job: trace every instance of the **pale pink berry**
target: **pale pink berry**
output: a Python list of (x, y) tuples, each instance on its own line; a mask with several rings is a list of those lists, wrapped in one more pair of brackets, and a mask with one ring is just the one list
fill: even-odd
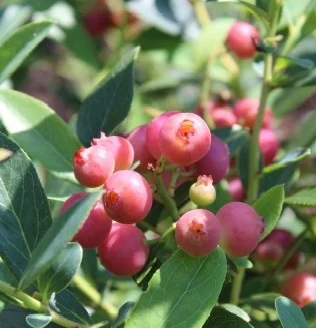
[(121, 223), (132, 224), (141, 221), (146, 217), (150, 210), (152, 205), (152, 192), (149, 184), (140, 174), (134, 171), (123, 170), (116, 172), (108, 178), (105, 184), (106, 192), (103, 196), (103, 201), (106, 211), (111, 217), (114, 220)]
[[(91, 211), (80, 229), (72, 239), (77, 242), (84, 248), (93, 248), (98, 246), (108, 235), (110, 231), (112, 225), (112, 221), (105, 211), (102, 201), (99, 200)], [(64, 203), (60, 210), (61, 215), (63, 213), (72, 206), (87, 196), (88, 194), (84, 192), (78, 192), (69, 197)]]
[(197, 209), (186, 212), (176, 223), (175, 236), (178, 246), (185, 252), (192, 256), (199, 257), (208, 255), (211, 252), (218, 246), (220, 238), (220, 225), (216, 217), (212, 212), (202, 209)]
[(234, 24), (229, 31), (226, 42), (227, 47), (238, 57), (241, 59), (250, 59), (254, 57), (257, 51), (256, 47), (259, 41), (260, 36), (257, 28), (253, 25), (246, 22), (239, 21)]
[(89, 187), (97, 187), (103, 185), (106, 179), (112, 174), (114, 170), (115, 164), (114, 158), (111, 152), (105, 148), (100, 146), (92, 146), (88, 148), (81, 148), (75, 152), (73, 160), (74, 166), (74, 173), (77, 180), (83, 185)]
[(161, 129), (159, 139), (162, 152), (165, 157), (169, 162), (180, 165), (187, 166), (198, 161), (200, 159), (208, 152), (211, 144), (211, 133), (205, 121), (197, 115), (192, 113), (179, 113), (169, 117)]
[(142, 125), (133, 130), (129, 135), (127, 139), (129, 140), (132, 145), (134, 149), (134, 161), (138, 161), (140, 162), (135, 171), (142, 173), (145, 173), (149, 171), (149, 166), (155, 166), (156, 162), (156, 160), (150, 153), (148, 148), (147, 137), (147, 125)]
[(115, 136), (106, 137), (102, 131), (100, 138), (94, 138), (91, 144), (92, 145), (102, 146), (107, 148), (111, 152), (114, 157), (115, 163), (115, 167), (114, 171), (129, 169), (133, 162), (134, 158), (134, 149), (132, 145), (126, 138)]
[(308, 304), (316, 300), (316, 277), (312, 274), (305, 272), (302, 272), (294, 274), (284, 282), (281, 287), (281, 293), (295, 302), (299, 307), (303, 307)]
[(195, 165), (196, 170), (199, 175), (203, 175), (212, 176), (213, 183), (216, 184), (225, 177), (229, 170), (230, 154), (227, 144), (222, 141), (218, 138), (212, 135), (212, 142), (210, 147), (208, 151), (203, 158), (200, 159)]
[[(255, 98), (244, 98), (246, 99), (241, 99), (237, 101), (233, 109), (235, 115), (237, 119), (237, 122), (242, 125), (251, 129), (254, 127), (255, 122), (258, 115), (259, 104), (259, 100)], [(266, 108), (264, 114), (262, 126), (263, 128), (267, 128), (271, 127), (272, 123), (272, 112), (270, 108)]]
[(109, 236), (98, 246), (98, 252), (100, 260), (104, 267), (115, 275), (122, 276), (130, 276), (137, 273), (145, 266), (149, 253), (149, 248), (146, 244), (146, 240), (142, 231), (135, 226), (127, 224), (113, 223)]
[(279, 150), (280, 146), (279, 142), (275, 134), (272, 130), (266, 129), (261, 129), (259, 135), (259, 143), (260, 149), (262, 153), (265, 166), (266, 165), (271, 164), (276, 156)]
[(220, 244), (229, 255), (235, 257), (240, 257), (245, 256), (252, 252), (255, 249), (259, 242), (260, 237), (264, 229), (263, 221), (254, 209), (248, 204), (240, 202), (230, 202), (222, 207), (216, 214), (221, 226), (221, 237)]
[(228, 190), (233, 201), (243, 201), (246, 195), (246, 193), (241, 180), (239, 177), (232, 177), (228, 182)]
[(174, 115), (175, 114), (180, 112), (176, 111), (170, 111), (160, 115), (155, 118), (148, 124), (147, 131), (147, 143), (148, 149), (151, 154), (154, 158), (158, 160), (161, 156), (162, 154), (159, 140), (159, 136), (161, 128), (170, 116)]

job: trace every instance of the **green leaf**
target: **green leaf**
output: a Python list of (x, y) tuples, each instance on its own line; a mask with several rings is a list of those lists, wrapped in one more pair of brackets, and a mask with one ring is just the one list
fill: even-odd
[(90, 328), (92, 323), (89, 314), (85, 308), (77, 299), (71, 292), (66, 289), (56, 295), (55, 300), (55, 308), (59, 310), (56, 312), (68, 319), (81, 324), (88, 324)]
[(288, 204), (294, 205), (305, 206), (316, 206), (316, 188), (308, 188), (310, 189), (305, 189), (301, 190), (294, 194), (290, 196), (285, 198), (285, 202)]
[(237, 266), (235, 267), (242, 268), (251, 268), (253, 267), (253, 263), (246, 257), (233, 257), (229, 259)]
[(234, 314), (245, 321), (248, 322), (251, 320), (248, 313), (244, 310), (237, 306), (233, 304), (227, 303), (228, 304), (223, 303), (225, 304), (221, 304), (220, 307)]
[[(229, 4), (227, 5), (235, 4), (240, 5), (252, 15), (257, 19), (263, 22), (264, 23), (266, 28), (268, 28), (270, 24), (270, 19), (268, 15), (265, 11), (258, 7), (246, 1), (238, 0), (226, 0), (228, 1), (220, 2), (222, 4)], [(206, 0), (209, 1), (214, 1), (212, 0)]]
[(230, 155), (232, 158), (235, 153), (244, 145), (248, 138), (248, 134), (246, 130), (242, 129), (242, 127), (238, 125), (234, 125), (233, 127), (228, 127), (215, 129), (211, 131), (212, 133), (223, 141), (228, 145), (230, 151)]
[(0, 255), (10, 271), (18, 282), (31, 257), (31, 253), (51, 224), (51, 218), (49, 208), (45, 194), (32, 163), (24, 152), (13, 142), (4, 135), (0, 133), (0, 147), (10, 150), (13, 154), (12, 156), (0, 163)]
[(9, 77), (20, 65), (24, 60), (35, 48), (47, 35), (50, 29), (53, 24), (49, 21), (41, 21), (43, 22), (31, 23), (26, 25), (20, 28), (13, 34), (2, 43), (0, 47), (1, 58), (0, 59), (0, 83)]
[(226, 327), (235, 328), (249, 328), (254, 327), (235, 314), (219, 306), (218, 306), (213, 309), (209, 318), (205, 323), (202, 328), (222, 328)]
[(147, 291), (142, 294), (127, 321), (125, 328), (159, 328), (166, 327), (171, 328), (175, 327), (200, 328), (206, 320), (209, 315), (209, 311), (213, 308), (216, 303), (224, 281), (226, 273), (226, 260), (224, 251), (218, 248), (209, 255), (201, 258), (195, 258), (188, 255), (179, 250), (168, 260), (163, 265), (154, 275), (149, 284)]
[(292, 149), (298, 147), (308, 147), (312, 145), (316, 138), (316, 128), (315, 130), (316, 122), (316, 113), (315, 111), (306, 116), (305, 118), (299, 126), (299, 130), (298, 133), (293, 133), (293, 134), (289, 143), (287, 146), (288, 149)]
[(26, 318), (26, 322), (30, 327), (35, 328), (43, 328), (47, 326), (51, 321), (52, 317), (51, 316), (35, 313), (37, 314), (29, 314)]
[(280, 184), (284, 184), (288, 183), (293, 176), (295, 172), (298, 162), (308, 157), (311, 153), (309, 149), (298, 148), (298, 149), (289, 152), (281, 159), (275, 163), (264, 168), (262, 176), (260, 182), (260, 193), (261, 193), (271, 188), (276, 185)]
[(84, 145), (89, 145), (93, 137), (99, 137), (101, 130), (107, 134), (108, 134), (124, 120), (128, 113), (130, 108), (133, 96), (133, 81), (134, 63), (139, 51), (139, 46), (126, 55), (99, 85), (88, 98), (85, 99), (78, 117), (77, 126), (77, 131), (79, 138)]
[(73, 167), (72, 158), (74, 153), (80, 146), (79, 142), (77, 141), (68, 127), (46, 104), (22, 93), (11, 90), (0, 90), (0, 113), (2, 117), (3, 124), (12, 137), (31, 157), (40, 161), (50, 170), (59, 174), (65, 174), (73, 176)]
[(127, 302), (120, 307), (118, 315), (113, 324), (111, 328), (117, 328), (126, 321), (127, 318), (132, 308), (135, 304), (134, 302)]
[(276, 299), (275, 304), (275, 306), (279, 316), (279, 318), (283, 327), (284, 328), (308, 328), (308, 326), (306, 320), (302, 311), (301, 310), (294, 302), (287, 298), (282, 296), (280, 296)]
[(261, 237), (261, 240), (265, 238), (276, 226), (278, 221), (281, 214), (282, 209), (284, 200), (284, 185), (277, 185), (266, 192), (255, 202), (253, 206), (257, 213), (263, 218), (265, 225), (264, 233)]
[(32, 253), (31, 258), (24, 273), (19, 285), (19, 289), (24, 289), (28, 286), (42, 273), (46, 270), (65, 246), (68, 241), (71, 240), (85, 220), (96, 202), (101, 196), (102, 190), (97, 192), (92, 193), (81, 201), (77, 203), (56, 219), (54, 220), (52, 225), (40, 241)]
[(69, 243), (58, 255), (49, 269), (41, 275), (39, 283), (42, 296), (44, 300), (48, 300), (53, 292), (59, 292), (64, 289), (68, 286), (79, 267), (81, 262), (83, 253), (81, 246), (77, 243)]
[(31, 10), (30, 7), (24, 6), (20, 6), (16, 5), (16, 6), (9, 5), (4, 8), (1, 16), (0, 23), (0, 44), (2, 44), (5, 39), (18, 27), (28, 20), (31, 14)]

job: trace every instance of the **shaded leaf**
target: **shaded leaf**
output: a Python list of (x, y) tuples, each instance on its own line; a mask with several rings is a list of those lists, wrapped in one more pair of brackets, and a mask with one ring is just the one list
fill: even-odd
[(89, 315), (85, 308), (77, 299), (71, 292), (66, 289), (61, 292), (57, 294), (56, 295), (55, 300), (56, 308), (60, 309), (59, 310), (58, 313), (68, 319), (81, 324), (86, 324), (91, 325), (91, 320)]
[(44, 300), (48, 300), (53, 292), (57, 293), (66, 288), (71, 281), (74, 275), (78, 269), (80, 265), (82, 258), (82, 254), (83, 254), (81, 246), (77, 243), (69, 243), (58, 255), (55, 259), (52, 265), (40, 278), (39, 283), (42, 296)]
[(153, 328), (166, 327), (171, 328), (184, 326), (187, 328), (200, 328), (208, 317), (210, 311), (216, 303), (224, 281), (226, 273), (226, 260), (224, 251), (218, 248), (209, 255), (201, 258), (195, 258), (187, 255), (181, 251), (177, 251), (170, 259), (166, 261), (158, 271), (154, 275), (149, 284), (148, 290), (141, 295), (126, 323), (125, 328)]
[(42, 273), (47, 269), (65, 246), (67, 242), (71, 240), (85, 220), (98, 199), (100, 198), (102, 191), (98, 191), (89, 195), (81, 201), (77, 203), (56, 219), (40, 241), (32, 253), (31, 258), (24, 273), (19, 285), (19, 289), (24, 289), (28, 286)]
[(228, 145), (230, 152), (230, 156), (233, 157), (236, 153), (245, 143), (248, 139), (248, 135), (247, 131), (242, 128), (242, 127), (238, 125), (234, 125), (233, 127), (228, 127), (215, 129), (211, 131), (212, 133), (223, 141)]
[(0, 255), (6, 265), (17, 281), (20, 279), (30, 259), (32, 252), (50, 225), (51, 221), (50, 211), (45, 194), (32, 163), (23, 151), (13, 142), (4, 135), (0, 133), (0, 146), (11, 151), (14, 154), (0, 164)]
[(118, 315), (111, 327), (112, 328), (117, 328), (126, 321), (127, 318), (132, 308), (135, 304), (134, 302), (127, 302), (120, 307)]
[(101, 130), (107, 134), (113, 131), (114, 128), (124, 120), (128, 113), (130, 108), (133, 96), (133, 79), (134, 63), (140, 48), (136, 48), (126, 55), (100, 84), (92, 94), (85, 99), (78, 117), (77, 126), (77, 131), (79, 138), (84, 145), (89, 145), (92, 139), (99, 136)]
[(256, 211), (263, 219), (265, 224), (265, 228), (263, 233), (261, 237), (261, 240), (265, 238), (276, 226), (282, 211), (284, 199), (284, 185), (277, 185), (266, 192), (255, 202), (253, 206)]
[(316, 188), (311, 188), (309, 189), (305, 189), (301, 190), (294, 194), (290, 196), (285, 198), (285, 202), (292, 205), (307, 206), (316, 206)]
[(209, 318), (205, 323), (202, 328), (224, 328), (228, 327), (233, 328), (249, 328), (254, 327), (235, 314), (221, 307), (218, 306), (213, 309)]
[(0, 51), (1, 55), (0, 60), (0, 83), (9, 77), (20, 65), (24, 60), (34, 49), (47, 35), (50, 29), (53, 24), (49, 21), (40, 21), (42, 22), (32, 23), (28, 24), (22, 27), (17, 30), (8, 38), (0, 45)]
[(32, 312), (29, 310), (27, 310), (17, 306), (11, 305), (7, 305), (0, 313), (0, 318), (1, 328), (22, 328), (27, 327), (26, 322), (26, 316), (30, 314)]
[(0, 90), (0, 113), (2, 117), (3, 124), (12, 137), (31, 157), (40, 161), (50, 170), (56, 173), (63, 174), (67, 174), (73, 176), (73, 166), (72, 159), (74, 152), (81, 146), (66, 124), (44, 103), (34, 98), (13, 90)]
[(305, 318), (303, 313), (301, 310), (294, 302), (287, 298), (282, 296), (280, 296), (276, 299), (275, 304), (275, 306), (279, 316), (279, 318), (283, 327), (284, 328), (308, 328), (308, 325)]

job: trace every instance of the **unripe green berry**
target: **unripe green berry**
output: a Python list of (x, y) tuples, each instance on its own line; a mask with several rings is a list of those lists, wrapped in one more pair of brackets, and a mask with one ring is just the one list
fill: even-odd
[(211, 204), (215, 201), (216, 197), (216, 191), (213, 185), (213, 180), (211, 176), (210, 176), (203, 175), (198, 177), (197, 182), (196, 182), (190, 187), (189, 194), (190, 200), (196, 204), (200, 206), (206, 206)]

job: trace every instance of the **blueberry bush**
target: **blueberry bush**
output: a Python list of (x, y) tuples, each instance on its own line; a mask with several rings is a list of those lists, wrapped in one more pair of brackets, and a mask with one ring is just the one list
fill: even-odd
[(316, 328), (316, 49), (316, 4), (314, 0), (119, 0), (45, 0), (11, 0), (0, 3), (0, 327), (136, 328), (270, 328)]

